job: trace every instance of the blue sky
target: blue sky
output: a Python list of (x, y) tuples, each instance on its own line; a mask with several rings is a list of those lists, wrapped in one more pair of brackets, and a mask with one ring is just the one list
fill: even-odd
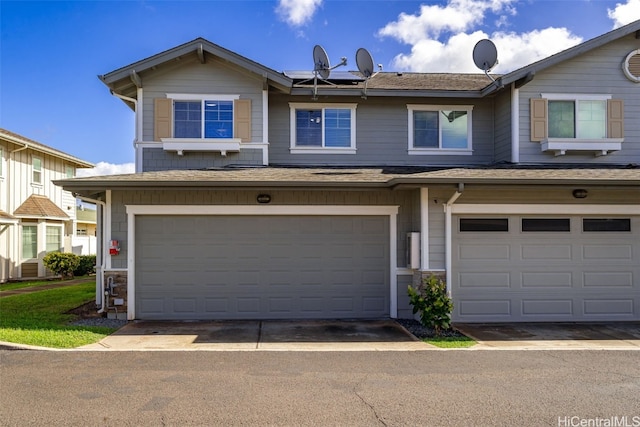
[(10, 1), (0, 0), (0, 126), (99, 165), (95, 173), (103, 174), (133, 171), (134, 113), (112, 95), (97, 77), (200, 36), (278, 71), (313, 69), (312, 50), (317, 43), (324, 47), (333, 63), (346, 56), (349, 62), (347, 69), (356, 69), (354, 57), (358, 47), (368, 48), (376, 63), (381, 63), (386, 71), (476, 72), (471, 59), (472, 46), (482, 38), (491, 38), (498, 48), (500, 62), (493, 72), (502, 73), (515, 69), (640, 18), (640, 0), (505, 0), (391, 1), (387, 0), (349, 1), (338, 0), (220, 1)]

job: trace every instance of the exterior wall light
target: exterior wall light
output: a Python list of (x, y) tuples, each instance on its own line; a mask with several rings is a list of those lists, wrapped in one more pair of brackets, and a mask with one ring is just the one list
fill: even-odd
[(573, 197), (579, 199), (583, 199), (587, 197), (588, 193), (588, 191), (584, 189), (574, 189), (572, 193)]
[(258, 194), (256, 198), (256, 201), (261, 204), (267, 204), (271, 202), (271, 196), (268, 194)]

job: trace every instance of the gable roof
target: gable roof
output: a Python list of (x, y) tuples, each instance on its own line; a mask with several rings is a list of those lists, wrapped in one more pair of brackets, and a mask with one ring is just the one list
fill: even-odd
[(80, 168), (92, 168), (96, 165), (85, 161), (66, 153), (17, 134), (4, 129), (0, 128), (0, 139), (46, 154), (60, 158)]
[(553, 55), (511, 72), (502, 76), (494, 83), (489, 84), (483, 91), (483, 94), (488, 94), (500, 88), (500, 85), (508, 85), (516, 81), (516, 85), (526, 83), (527, 79), (532, 78), (536, 73), (602, 46), (618, 39), (634, 33), (636, 38), (640, 40), (640, 20), (638, 20), (587, 41)]
[(260, 76), (274, 86), (286, 89), (291, 86), (292, 81), (283, 74), (215, 44), (203, 38), (199, 37), (191, 41), (115, 70), (97, 77), (112, 90), (122, 95), (136, 97), (136, 87), (143, 87), (143, 74), (163, 65), (187, 55), (196, 55), (201, 63), (205, 63), (209, 55), (216, 57), (231, 64), (241, 67)]
[(14, 215), (21, 218), (43, 218), (63, 220), (68, 220), (69, 218), (67, 214), (47, 197), (40, 195), (33, 194), (28, 198), (15, 210)]

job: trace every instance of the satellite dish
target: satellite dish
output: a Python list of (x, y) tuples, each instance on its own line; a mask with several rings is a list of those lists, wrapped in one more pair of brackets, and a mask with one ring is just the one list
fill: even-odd
[(497, 51), (496, 47), (492, 41), (488, 39), (483, 39), (478, 42), (475, 46), (473, 50), (473, 60), (476, 66), (486, 72), (490, 71), (498, 62), (497, 55)]
[(370, 53), (364, 48), (359, 48), (356, 53), (356, 63), (358, 68), (360, 72), (364, 77), (368, 79), (368, 78), (372, 77), (374, 64), (373, 59)]
[(322, 79), (328, 79), (331, 69), (328, 56), (326, 52), (322, 46), (316, 45), (313, 50), (314, 72), (318, 73)]

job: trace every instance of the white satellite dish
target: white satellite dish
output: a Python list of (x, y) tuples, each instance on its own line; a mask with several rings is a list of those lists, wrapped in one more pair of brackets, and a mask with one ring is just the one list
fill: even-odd
[(328, 79), (331, 69), (329, 59), (327, 54), (323, 47), (319, 45), (315, 45), (313, 49), (314, 71), (315, 73), (319, 74), (322, 79)]
[(476, 43), (473, 50), (473, 61), (478, 68), (484, 71), (487, 76), (493, 81), (496, 81), (487, 73), (498, 64), (497, 49), (494, 43), (488, 39), (483, 39)]
[[(356, 63), (359, 70), (365, 79), (365, 86), (362, 98), (366, 99), (367, 86), (368, 80), (377, 74), (373, 72), (374, 66), (374, 62), (372, 57), (370, 53), (364, 48), (359, 48), (356, 52)], [(379, 70), (378, 72), (382, 69), (382, 65), (378, 65)]]

